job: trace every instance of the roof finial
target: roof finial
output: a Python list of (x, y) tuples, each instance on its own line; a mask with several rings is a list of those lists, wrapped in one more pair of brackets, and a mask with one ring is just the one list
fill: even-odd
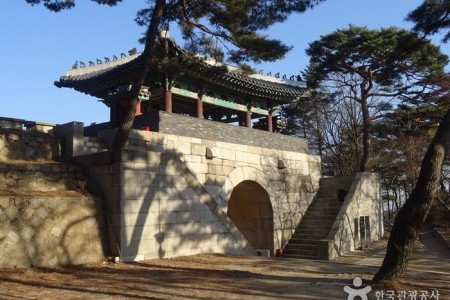
[(128, 51), (129, 55), (131, 56), (137, 53), (137, 49), (136, 48), (132, 48), (132, 49)]

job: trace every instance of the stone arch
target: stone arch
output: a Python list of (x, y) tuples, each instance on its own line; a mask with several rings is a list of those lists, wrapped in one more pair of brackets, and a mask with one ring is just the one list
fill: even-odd
[(258, 249), (268, 249), (273, 255), (274, 247), (274, 218), (273, 209), (271, 201), (269, 181), (265, 174), (261, 170), (251, 167), (239, 167), (229, 174), (223, 189), (223, 194), (220, 196), (223, 200), (222, 207), (230, 219), (245, 237), (253, 248)]
[(252, 247), (256, 249), (268, 249), (273, 255), (273, 242), (274, 230), (273, 211), (269, 196), (263, 187), (255, 181), (248, 180), (244, 180), (235, 187), (232, 192), (228, 204), (228, 209), (227, 214), (230, 219), (246, 238)]

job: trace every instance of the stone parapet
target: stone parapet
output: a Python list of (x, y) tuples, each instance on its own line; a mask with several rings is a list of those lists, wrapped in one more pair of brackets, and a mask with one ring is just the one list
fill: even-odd
[(29, 132), (17, 129), (6, 129), (0, 128), (0, 160), (8, 161), (9, 160), (60, 160), (60, 147), (57, 139), (43, 132)]
[(277, 133), (272, 133), (265, 131), (232, 125), (224, 123), (175, 114), (172, 114), (161, 111), (159, 113), (159, 132), (169, 134), (222, 142), (266, 148), (303, 153), (307, 153), (308, 149), (308, 145), (306, 139), (289, 136)]
[(326, 239), (320, 241), (318, 252), (320, 259), (332, 259), (355, 250), (361, 247), (365, 247), (372, 242), (381, 239), (384, 233), (383, 220), (383, 201), (381, 195), (381, 186), (378, 174), (365, 172), (357, 174), (345, 199), (341, 209), (336, 219), (333, 224), (332, 228)]

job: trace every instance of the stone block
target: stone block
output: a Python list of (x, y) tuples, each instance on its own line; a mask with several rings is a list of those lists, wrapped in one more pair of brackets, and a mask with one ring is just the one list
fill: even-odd
[(207, 167), (207, 172), (205, 172), (208, 173), (207, 179), (209, 175), (224, 176), (228, 176), (234, 169), (234, 167), (217, 165), (215, 164), (208, 164)]
[(217, 150), (218, 154), (217, 153), (217, 158), (225, 160), (229, 160), (233, 161), (236, 160), (236, 150), (223, 147), (216, 147), (215, 149)]
[(263, 165), (267, 165), (269, 166), (276, 167), (278, 164), (278, 158), (274, 157), (273, 157), (262, 155), (261, 157), (261, 161), (259, 162)]
[(225, 228), (223, 224), (219, 221), (215, 221), (217, 222), (211, 222), (210, 227), (211, 225), (211, 232), (214, 233), (224, 233), (228, 232), (227, 228)]
[(179, 136), (179, 141), (187, 142), (193, 144), (191, 143), (201, 144), (202, 140), (198, 138), (193, 137)]
[(113, 175), (112, 180), (115, 182), (119, 181), (118, 180), (117, 176), (119, 176), (120, 180), (120, 186), (148, 186), (149, 184), (149, 175), (148, 175), (144, 173), (137, 173), (130, 170), (126, 170), (121, 173), (122, 174)]
[[(206, 179), (205, 185), (211, 185), (222, 186), (225, 182), (227, 178), (227, 176), (223, 175), (217, 175), (207, 174)], [(232, 170), (231, 169), (229, 173), (231, 173)]]
[(188, 182), (187, 183), (184, 177), (180, 175), (175, 175), (173, 176), (172, 177), (173, 183), (173, 187), (180, 189), (183, 189), (191, 186), (190, 185)]
[(177, 216), (178, 212), (167, 212), (163, 214), (162, 213), (160, 217), (159, 216), (160, 224), (177, 224)]
[(166, 212), (188, 211), (193, 209), (189, 207), (190, 202), (186, 200), (178, 199), (169, 199), (167, 200), (161, 201), (160, 206), (159, 204), (160, 210), (161, 212), (165, 211)]
[(206, 147), (205, 145), (193, 143), (192, 145), (191, 143), (191, 154), (196, 156), (203, 157), (205, 156), (206, 151)]
[(208, 165), (204, 163), (192, 162), (186, 162), (186, 166), (192, 173), (197, 174), (204, 174), (208, 173)]
[(192, 200), (199, 199), (199, 196), (196, 191), (192, 188), (184, 188), (186, 189), (182, 189), (180, 194), (181, 198), (181, 199), (188, 200)]
[(201, 219), (200, 211), (190, 210), (191, 211), (186, 211), (176, 212), (177, 216), (177, 223), (181, 223), (195, 222), (199, 222)]
[(120, 196), (122, 200), (130, 200), (137, 199), (136, 187), (134, 186), (124, 186), (120, 187)]
[(263, 153), (263, 149), (262, 147), (248, 146), (247, 147), (247, 152), (253, 154), (262, 155)]
[(236, 167), (236, 161), (234, 160), (223, 160), (222, 163), (223, 166), (234, 167), (232, 168)]
[(172, 164), (170, 165), (160, 165), (157, 171), (157, 174), (162, 175), (181, 175), (179, 170)]
[(228, 177), (231, 182), (233, 187), (237, 185), (244, 180), (244, 176), (242, 172), (242, 169), (239, 168), (237, 169), (231, 173)]
[(184, 155), (183, 157), (185, 162), (200, 163), (202, 163), (202, 157), (197, 155)]
[(206, 180), (206, 174), (197, 174), (196, 177), (199, 183), (203, 185), (205, 184)]
[(209, 210), (205, 210), (200, 212), (200, 216), (202, 223), (205, 222), (216, 222), (218, 221), (216, 216)]
[(159, 224), (158, 215), (160, 214), (150, 212), (146, 212), (130, 213), (122, 214), (122, 226), (136, 226), (140, 227), (148, 225), (152, 225)]

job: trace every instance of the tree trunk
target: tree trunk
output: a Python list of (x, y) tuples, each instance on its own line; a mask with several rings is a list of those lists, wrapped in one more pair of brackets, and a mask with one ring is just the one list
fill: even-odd
[[(390, 221), (391, 217), (391, 213), (390, 202), (391, 202), (390, 197), (389, 188), (386, 189), (387, 195), (387, 208), (388, 218)], [(384, 210), (384, 207), (383, 208)]]
[(141, 88), (144, 83), (151, 66), (154, 48), (159, 31), (159, 26), (161, 22), (166, 4), (166, 0), (157, 0), (155, 6), (146, 35), (146, 41), (144, 50), (141, 56), (142, 60), (141, 65), (136, 75), (135, 81), (132, 84), (129, 97), (127, 100), (127, 111), (124, 119), (118, 130), (113, 143), (111, 154), (113, 160), (117, 159), (117, 154), (122, 150), (125, 145), (134, 121), (137, 105), (139, 102), (138, 96)]
[(398, 212), (400, 207), (399, 202), (400, 201), (402, 200), (399, 199), (399, 195), (397, 191), (397, 187), (394, 186), (392, 189), (394, 194), (394, 201), (396, 212), (396, 213)]
[(423, 160), (418, 180), (412, 193), (398, 213), (388, 241), (387, 250), (382, 265), (374, 277), (373, 281), (389, 280), (396, 281), (404, 274), (416, 240), (437, 192), (441, 175), (442, 166), (449, 148), (450, 134), (450, 110), (448, 110), (438, 129), (436, 134), (431, 143)]
[(362, 115), (363, 123), (363, 154), (360, 165), (360, 172), (364, 172), (368, 170), (368, 164), (370, 156), (370, 120), (369, 109), (366, 97), (362, 97), (361, 102)]

